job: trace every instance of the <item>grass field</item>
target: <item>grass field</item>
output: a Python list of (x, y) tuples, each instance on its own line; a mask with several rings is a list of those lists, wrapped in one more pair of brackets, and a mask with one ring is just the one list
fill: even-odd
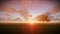
[(33, 24), (25, 23), (0, 23), (0, 34), (60, 34), (60, 23), (54, 23), (56, 24), (53, 23), (49, 24), (37, 23)]

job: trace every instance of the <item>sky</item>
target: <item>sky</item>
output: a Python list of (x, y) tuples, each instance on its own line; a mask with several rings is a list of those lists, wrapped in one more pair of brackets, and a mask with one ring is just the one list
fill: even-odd
[(3, 4), (2, 10), (0, 10), (0, 18), (21, 18), (21, 19), (29, 17), (31, 14), (32, 18), (33, 18), (39, 15), (41, 15), (48, 12), (53, 9), (56, 5), (56, 3), (49, 1), (40, 1), (36, 0), (38, 1), (13, 1), (7, 2)]

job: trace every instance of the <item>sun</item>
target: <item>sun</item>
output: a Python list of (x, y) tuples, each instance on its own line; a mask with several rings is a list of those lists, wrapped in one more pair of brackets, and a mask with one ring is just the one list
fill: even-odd
[(33, 24), (36, 22), (32, 21), (29, 23)]

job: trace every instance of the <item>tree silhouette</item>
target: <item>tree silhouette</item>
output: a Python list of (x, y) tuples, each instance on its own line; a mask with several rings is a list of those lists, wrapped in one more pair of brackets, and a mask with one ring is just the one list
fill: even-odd
[(49, 21), (48, 16), (43, 14), (44, 15), (40, 15), (34, 18), (37, 20), (40, 21)]

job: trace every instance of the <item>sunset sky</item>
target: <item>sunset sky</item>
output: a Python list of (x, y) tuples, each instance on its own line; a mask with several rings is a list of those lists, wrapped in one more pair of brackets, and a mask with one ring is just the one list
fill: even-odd
[[(24, 0), (26, 1), (20, 0), (22, 1), (15, 1), (5, 2), (2, 6), (2, 10), (0, 10), (0, 18), (19, 18), (23, 19), (23, 15), (25, 17), (29, 17), (31, 14), (32, 18), (33, 18), (39, 15), (41, 15), (50, 11), (54, 8), (55, 8), (57, 4), (55, 2), (47, 1), (38, 1), (40, 0), (33, 1), (35, 0), (32, 1), (28, 0), (30, 1)], [(24, 11), (25, 11), (25, 12), (24, 13)]]

